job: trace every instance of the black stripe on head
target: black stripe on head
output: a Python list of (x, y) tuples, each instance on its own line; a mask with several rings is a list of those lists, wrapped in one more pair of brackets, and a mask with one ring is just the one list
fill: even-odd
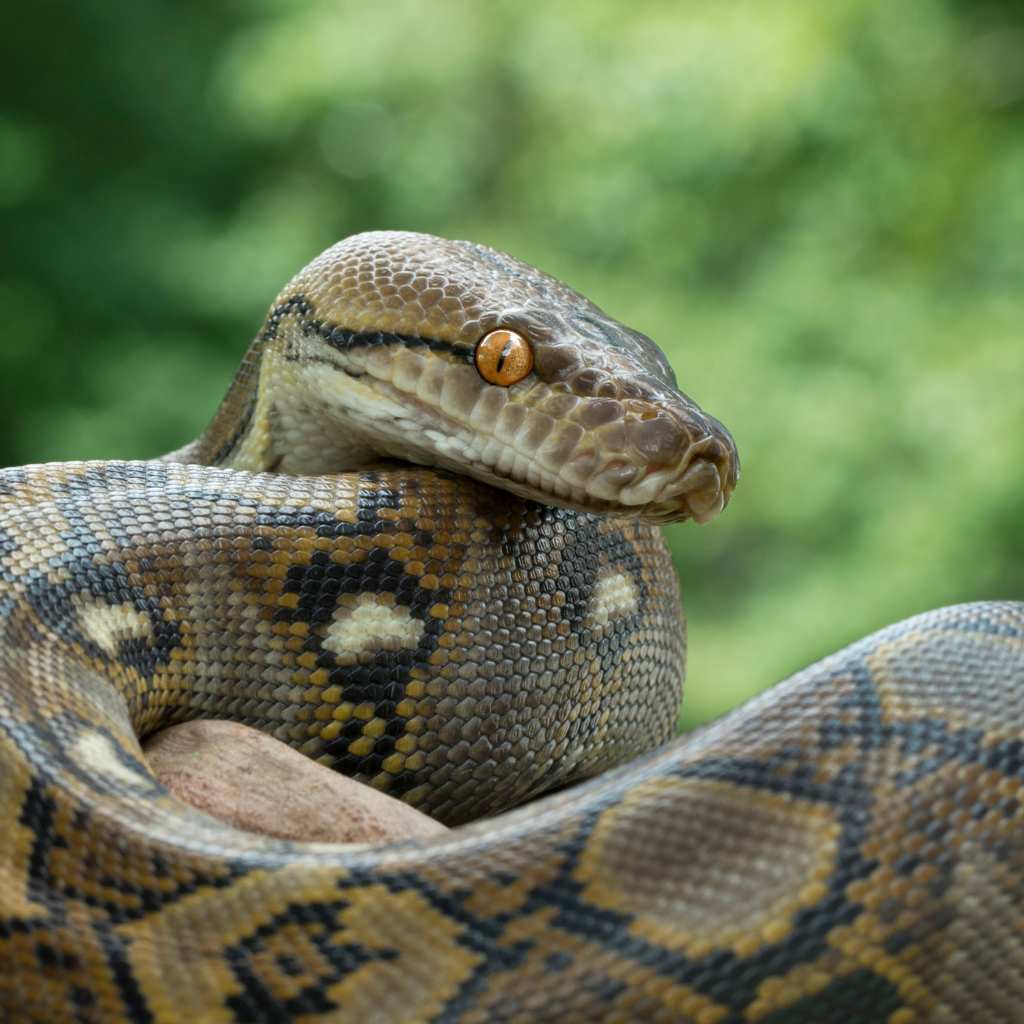
[(265, 341), (271, 341), (277, 338), (282, 320), (296, 314), (300, 330), (307, 335), (315, 335), (321, 338), (331, 347), (339, 351), (382, 345), (398, 345), (406, 347), (421, 347), (437, 352), (448, 353), (472, 364), (474, 357), (474, 347), (427, 337), (396, 332), (376, 331), (357, 331), (313, 317), (314, 308), (302, 293), (288, 298), (273, 308), (267, 318), (261, 337)]
[(303, 330), (309, 333), (318, 335), (331, 347), (339, 351), (382, 345), (396, 345), (404, 347), (422, 347), (432, 351), (450, 354), (469, 363), (473, 363), (474, 355), (473, 347), (435, 339), (393, 332), (360, 332), (315, 320), (303, 321)]

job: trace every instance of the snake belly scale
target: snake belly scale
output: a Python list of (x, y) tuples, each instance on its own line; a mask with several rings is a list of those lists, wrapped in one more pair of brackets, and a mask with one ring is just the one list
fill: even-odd
[[(685, 650), (677, 584), (657, 523), (713, 517), (729, 500), (739, 468), (730, 434), (681, 392), (661, 351), (556, 280), (485, 246), (382, 231), (348, 238), (307, 266), (281, 293), (207, 431), (193, 444), (158, 461), (45, 464), (0, 471), (0, 1017), (13, 1021), (689, 1021), (697, 1024), (1024, 1021), (1024, 605), (1007, 602), (964, 605), (919, 616), (869, 637), (804, 671), (695, 735), (673, 741)], [(442, 837), (379, 847), (292, 843), (237, 831), (175, 800), (148, 771), (139, 737), (194, 717), (235, 718), (460, 827)]]

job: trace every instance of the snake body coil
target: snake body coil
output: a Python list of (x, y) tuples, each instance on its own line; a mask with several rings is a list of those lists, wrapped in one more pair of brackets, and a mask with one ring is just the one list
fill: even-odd
[[(0, 1015), (11, 1021), (690, 1021), (698, 1024), (1024, 1021), (1024, 605), (997, 602), (944, 609), (889, 628), (808, 669), (707, 729), (650, 753), (674, 733), (683, 663), (681, 607), (658, 522), (710, 518), (728, 502), (739, 465), (729, 433), (681, 393), (661, 352), (556, 280), (489, 248), (410, 234), (376, 232), (339, 243), (299, 274), (278, 298), (215, 418), (200, 440), (159, 462), (53, 464), (0, 471)], [(599, 778), (440, 838), (375, 848), (288, 843), (234, 830), (173, 799), (148, 771), (138, 737), (196, 716), (231, 718), (257, 726), (311, 755), (457, 825), (601, 773)]]

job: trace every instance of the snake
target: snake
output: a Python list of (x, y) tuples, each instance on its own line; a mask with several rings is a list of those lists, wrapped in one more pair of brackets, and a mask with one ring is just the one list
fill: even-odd
[[(490, 247), (407, 232), (369, 232), (345, 238), (301, 270), (277, 297), (210, 424), (196, 441), (157, 460), (50, 463), (0, 471), (0, 1016), (9, 1021), (381, 1022), (644, 1021), (708, 1024), (904, 1024), (1024, 1021), (1024, 604), (991, 600), (926, 612), (856, 642), (689, 735), (676, 736), (686, 645), (678, 583), (660, 525), (716, 517), (738, 483), (737, 446), (724, 426), (683, 393), (662, 350), (553, 277)], [(243, 832), (179, 801), (149, 771), (140, 738), (197, 717), (241, 721), (454, 827), (443, 835), (381, 844), (306, 843)]]

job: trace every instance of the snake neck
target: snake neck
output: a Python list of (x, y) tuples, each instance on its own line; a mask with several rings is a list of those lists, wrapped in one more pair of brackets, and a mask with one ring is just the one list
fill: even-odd
[[(360, 437), (333, 403), (317, 395), (315, 375), (328, 376), (327, 371), (313, 366), (299, 368), (276, 339), (269, 340), (261, 333), (249, 348), (225, 396), (206, 429), (195, 441), (163, 457), (165, 461), (222, 467), (253, 472), (277, 472), (298, 475), (313, 475), (357, 470), (378, 462), (381, 457), (369, 441)], [(335, 375), (330, 375), (330, 384), (335, 385)]]
[(162, 461), (213, 466), (227, 466), (245, 450), (245, 459), (251, 464), (244, 467), (256, 471), (271, 470), (269, 446), (260, 442), (266, 431), (260, 427), (257, 416), (261, 415), (260, 404), (260, 377), (266, 343), (262, 334), (255, 339), (245, 355), (226, 394), (203, 433), (192, 442), (163, 456)]

